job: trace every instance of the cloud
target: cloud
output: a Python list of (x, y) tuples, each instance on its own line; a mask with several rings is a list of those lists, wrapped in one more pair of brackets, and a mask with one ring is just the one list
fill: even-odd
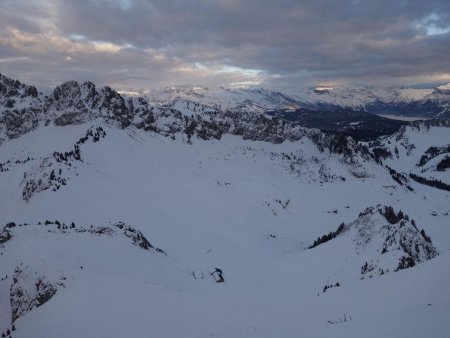
[(390, 85), (414, 83), (418, 81), (439, 82), (449, 73), (450, 55), (450, 5), (449, 1), (383, 0), (378, 1), (348, 0), (339, 1), (259, 0), (59, 0), (3, 0), (0, 5), (0, 61), (0, 72), (32, 83), (52, 86), (68, 79), (89, 79), (100, 84), (108, 84), (123, 90), (187, 84), (238, 86), (245, 85), (256, 85), (280, 87), (305, 86), (327, 83)]

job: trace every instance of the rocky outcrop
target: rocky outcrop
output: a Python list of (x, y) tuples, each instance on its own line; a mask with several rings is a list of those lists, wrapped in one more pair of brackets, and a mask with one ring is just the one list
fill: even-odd
[(66, 185), (70, 175), (66, 175), (66, 172), (71, 169), (76, 169), (75, 162), (83, 162), (82, 157), (82, 145), (89, 141), (95, 143), (106, 137), (106, 133), (102, 127), (88, 129), (85, 135), (76, 142), (70, 150), (62, 152), (55, 151), (52, 155), (47, 156), (42, 159), (38, 166), (32, 167), (29, 171), (25, 172), (21, 184), (23, 186), (22, 197), (25, 201), (29, 201), (34, 195), (40, 192), (51, 188), (55, 191)]
[[(0, 97), (10, 99), (5, 101), (11, 102), (12, 100), (19, 99), (23, 99), (27, 97), (33, 98), (37, 98), (39, 94), (36, 87), (24, 84), (17, 80), (12, 79), (0, 74)], [(13, 107), (8, 107), (11, 108)]]
[[(56, 220), (47, 220), (36, 225), (32, 226), (48, 233), (60, 233), (69, 235), (72, 233), (80, 233), (89, 234), (95, 236), (111, 236), (121, 235), (131, 240), (132, 244), (144, 250), (160, 253), (167, 255), (165, 251), (152, 245), (142, 232), (136, 228), (123, 222), (117, 222), (112, 225), (102, 226), (94, 226), (86, 227), (75, 225), (76, 223), (66, 224), (62, 221)], [(5, 243), (13, 238), (14, 227), (18, 231), (25, 229), (31, 225), (26, 223), (22, 224), (18, 224), (11, 222), (5, 225), (0, 233), (0, 244)]]
[(391, 206), (378, 206), (374, 207), (370, 207), (361, 212), (356, 220), (348, 224), (342, 223), (336, 231), (329, 233), (318, 238), (310, 247), (311, 249), (324, 244), (339, 237), (346, 237), (353, 242), (358, 255), (366, 257), (366, 261), (361, 267), (361, 278), (371, 277), (383, 274), (390, 271), (396, 271), (408, 268), (424, 262), (437, 256), (438, 252), (432, 243), (431, 238), (427, 235), (423, 229), (419, 230), (414, 221), (401, 211), (396, 212)]
[(54, 271), (50, 270), (41, 263), (33, 266), (22, 263), (14, 269), (13, 281), (10, 287), (11, 321), (13, 323), (28, 312), (43, 305), (47, 302), (57, 293), (58, 289), (65, 287), (65, 283), (66, 277), (60, 276)]
[(102, 88), (98, 91), (93, 83), (89, 82), (80, 83), (76, 81), (69, 81), (55, 88), (53, 92), (46, 101), (44, 109), (47, 117), (47, 123), (53, 122), (57, 125), (65, 125), (75, 123), (82, 123), (92, 119), (103, 117), (108, 120), (116, 120), (123, 129), (130, 125), (133, 115), (132, 111), (126, 106), (124, 98), (120, 94), (108, 87)]
[(0, 74), (0, 145), (3, 138), (16, 138), (36, 128), (42, 111), (44, 97), (35, 87), (24, 84), (17, 80), (14, 80)]

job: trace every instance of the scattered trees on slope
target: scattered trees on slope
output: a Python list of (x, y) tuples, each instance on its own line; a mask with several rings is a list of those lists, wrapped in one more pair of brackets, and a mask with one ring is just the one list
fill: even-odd
[(428, 179), (410, 172), (409, 176), (410, 178), (419, 183), (425, 185), (427, 185), (434, 188), (447, 191), (450, 191), (450, 185), (441, 181), (437, 179), (431, 178), (433, 179)]

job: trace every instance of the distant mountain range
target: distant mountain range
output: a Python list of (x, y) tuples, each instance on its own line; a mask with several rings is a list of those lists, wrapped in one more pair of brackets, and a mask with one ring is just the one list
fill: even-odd
[(367, 88), (363, 87), (355, 88), (342, 88), (320, 87), (300, 92), (295, 96), (319, 108), (324, 109), (335, 109), (335, 107), (350, 108), (377, 114), (388, 114), (406, 116), (433, 118), (450, 118), (450, 84), (432, 89), (396, 88)]
[(354, 88), (338, 87), (318, 87), (298, 90), (278, 91), (256, 88), (240, 88), (236, 89), (218, 88), (209, 89), (204, 87), (180, 88), (173, 87), (150, 91), (147, 95), (151, 101), (166, 104), (181, 99), (188, 100), (226, 110), (242, 110), (264, 112), (278, 110), (294, 111), (300, 109), (331, 111), (349, 109), (377, 114), (386, 114), (430, 118), (450, 118), (450, 84), (432, 89), (398, 88), (391, 87), (383, 88), (358, 87)]
[[(134, 125), (144, 128), (171, 132), (185, 127), (182, 118), (192, 119), (196, 116), (196, 125), (209, 130), (208, 135), (218, 135), (229, 130), (231, 121), (238, 121), (241, 126), (247, 119), (283, 119), (307, 128), (315, 128), (330, 132), (337, 132), (349, 135), (358, 140), (368, 141), (381, 135), (391, 134), (406, 122), (381, 117), (374, 114), (387, 114), (433, 118), (450, 118), (450, 86), (441, 86), (433, 90), (415, 89), (397, 89), (341, 88), (321, 87), (300, 91), (285, 92), (256, 88), (244, 88), (238, 89), (193, 87), (189, 88), (177, 88), (173, 87), (155, 90), (139, 95), (122, 94), (107, 86), (99, 89), (91, 82), (68, 81), (55, 88), (49, 95), (45, 95), (36, 88), (0, 74), (0, 138), (15, 138), (33, 129), (41, 122), (46, 124), (53, 122), (57, 125), (81, 123), (100, 117), (116, 121), (123, 127)], [(176, 125), (160, 125), (168, 115), (176, 116)], [(244, 132), (240, 128), (230, 128), (235, 132)]]

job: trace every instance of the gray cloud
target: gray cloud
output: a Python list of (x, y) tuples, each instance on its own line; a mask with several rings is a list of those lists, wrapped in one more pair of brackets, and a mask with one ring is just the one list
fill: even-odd
[(201, 84), (209, 86), (237, 84), (251, 84), (276, 87), (313, 85), (321, 83), (338, 83), (380, 85), (391, 85), (432, 82), (450, 82), (450, 5), (449, 1), (383, 0), (378, 1), (354, 0), (332, 1), (264, 0), (57, 0), (3, 0), (0, 5), (0, 72), (33, 83), (52, 86), (68, 79), (90, 79), (100, 84), (108, 84), (120, 89), (133, 89), (182, 84)]

